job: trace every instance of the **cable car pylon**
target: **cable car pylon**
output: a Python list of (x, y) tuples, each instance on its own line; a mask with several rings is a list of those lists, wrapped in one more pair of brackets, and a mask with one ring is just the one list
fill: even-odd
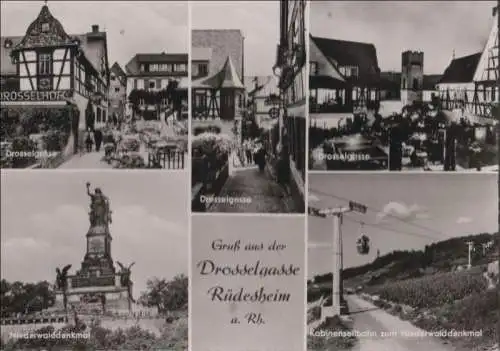
[(333, 254), (332, 289), (332, 305), (331, 312), (324, 317), (332, 317), (336, 315), (341, 316), (341, 304), (343, 300), (343, 282), (342, 278), (343, 262), (343, 247), (342, 232), (341, 228), (344, 214), (351, 212), (356, 212), (364, 214), (367, 212), (367, 207), (364, 205), (356, 202), (350, 201), (348, 207), (341, 207), (320, 209), (308, 206), (308, 211), (309, 215), (324, 218), (331, 217), (333, 221)]

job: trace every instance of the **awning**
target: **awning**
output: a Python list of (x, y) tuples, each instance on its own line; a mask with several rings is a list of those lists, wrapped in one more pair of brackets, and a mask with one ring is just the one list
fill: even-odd
[(309, 85), (310, 89), (341, 89), (346, 87), (346, 83), (345, 82), (329, 76), (310, 76), (309, 79)]

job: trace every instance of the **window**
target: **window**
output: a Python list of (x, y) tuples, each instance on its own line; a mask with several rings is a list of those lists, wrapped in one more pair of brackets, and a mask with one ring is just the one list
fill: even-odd
[(53, 66), (52, 57), (52, 53), (43, 52), (38, 54), (37, 76), (38, 84), (38, 90), (52, 90), (53, 86), (53, 79), (52, 74)]
[(41, 31), (45, 33), (49, 32), (50, 28), (50, 27), (49, 23), (42, 23), (41, 30)]
[(186, 64), (175, 64), (174, 69), (175, 72), (185, 72), (187, 69)]
[(310, 70), (309, 74), (312, 75), (317, 75), (318, 73), (318, 63), (316, 62), (310, 62)]
[(110, 77), (111, 81), (115, 81), (116, 79), (117, 78), (113, 75), (111, 75), (111, 79)]
[(206, 64), (199, 64), (198, 67), (198, 71), (200, 76), (203, 76), (208, 74), (208, 65)]
[(115, 87), (115, 91), (116, 93), (120, 92), (120, 88), (119, 87)]
[(419, 90), (419, 83), (417, 79), (414, 79), (413, 82), (413, 90)]
[(155, 81), (149, 81), (149, 87), (150, 89), (154, 89), (155, 87)]
[(159, 65), (157, 64), (151, 64), (150, 67), (150, 72), (157, 72), (159, 69)]
[(353, 77), (358, 77), (359, 71), (358, 72), (358, 67), (351, 67), (350, 71), (350, 75)]
[(38, 75), (51, 75), (52, 73), (52, 54), (50, 53), (40, 53), (38, 57)]

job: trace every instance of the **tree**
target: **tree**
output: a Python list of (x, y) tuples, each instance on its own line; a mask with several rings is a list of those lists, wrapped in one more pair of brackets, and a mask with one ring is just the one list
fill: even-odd
[(167, 311), (178, 310), (183, 309), (188, 304), (188, 278), (182, 274), (175, 277), (170, 281), (166, 281), (166, 279), (153, 278), (147, 282), (147, 289), (141, 296), (139, 302), (144, 305), (150, 307), (156, 307), (159, 313), (163, 313)]
[(11, 283), (3, 279), (1, 280), (0, 295), (1, 315), (4, 316), (14, 313), (31, 313), (45, 309), (54, 305), (55, 299), (55, 294), (51, 284), (45, 281), (34, 283), (23, 283), (18, 281)]

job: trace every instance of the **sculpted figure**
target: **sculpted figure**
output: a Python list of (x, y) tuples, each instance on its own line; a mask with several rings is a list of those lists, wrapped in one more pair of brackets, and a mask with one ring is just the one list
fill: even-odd
[(100, 188), (95, 188), (93, 195), (90, 190), (90, 183), (87, 183), (87, 193), (91, 199), (90, 210), (91, 210), (89, 216), (91, 225), (106, 225), (112, 223), (110, 205), (109, 199), (103, 194)]

